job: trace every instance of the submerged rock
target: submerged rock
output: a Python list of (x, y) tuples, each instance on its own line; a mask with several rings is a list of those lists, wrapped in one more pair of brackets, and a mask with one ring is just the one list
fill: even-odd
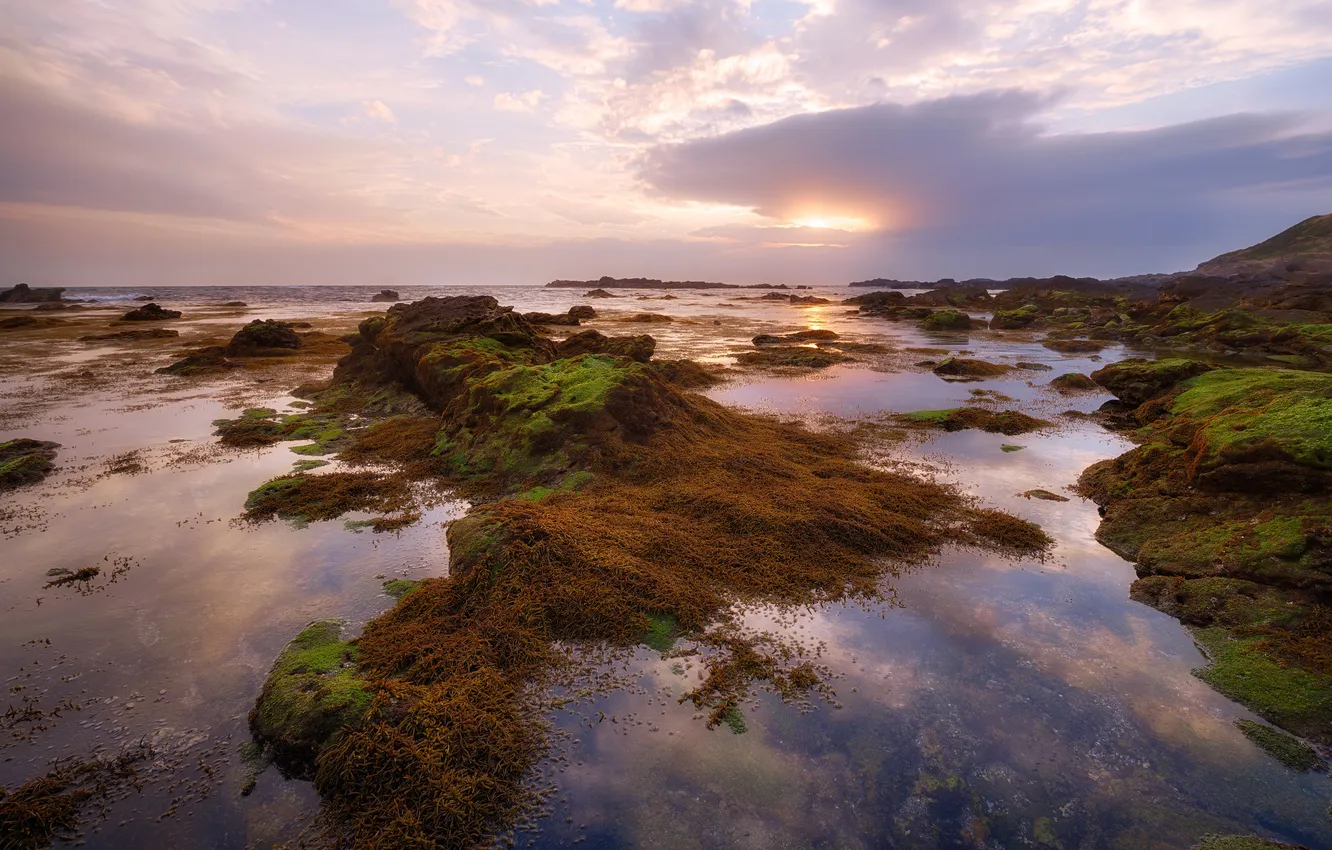
[(284, 355), (303, 346), (303, 341), (294, 328), (293, 324), (274, 320), (254, 320), (237, 331), (226, 347), (224, 352), (227, 357), (248, 357), (272, 355)]
[(1011, 436), (1051, 427), (1053, 423), (1032, 417), (1019, 411), (993, 411), (977, 407), (961, 407), (951, 409), (919, 411), (905, 414), (901, 417), (906, 423), (936, 428), (950, 432), (974, 429)]
[(21, 438), (0, 442), (0, 490), (6, 490), (41, 481), (54, 469), (54, 460), (60, 447), (58, 443)]
[(1057, 352), (1066, 354), (1085, 353), (1098, 353), (1107, 347), (1107, 343), (1093, 340), (1077, 339), (1047, 339), (1041, 341), (1042, 346)]
[(165, 309), (156, 304), (150, 302), (139, 308), (129, 311), (121, 317), (121, 321), (161, 321), (181, 318), (182, 313), (178, 311)]
[(756, 351), (744, 352), (735, 357), (739, 365), (773, 368), (805, 368), (820, 369), (843, 363), (855, 362), (853, 358), (834, 350), (796, 346), (765, 346)]
[(614, 298), (618, 296), (603, 289), (597, 288), (599, 289), (594, 289), (585, 293), (583, 297), (594, 298)]

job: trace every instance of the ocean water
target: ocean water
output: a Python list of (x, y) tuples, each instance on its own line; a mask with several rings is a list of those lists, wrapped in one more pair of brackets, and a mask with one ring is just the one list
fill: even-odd
[[(900, 358), (844, 365), (810, 375), (742, 374), (708, 393), (723, 404), (822, 425), (831, 419), (876, 421), (888, 413), (956, 406), (978, 387), (1011, 397), (1002, 405), (1059, 421), (1058, 429), (1015, 437), (963, 431), (884, 448), (889, 461), (953, 482), (981, 501), (1040, 523), (1057, 542), (1045, 560), (1013, 560), (959, 548), (884, 582), (892, 603), (746, 610), (747, 621), (813, 645), (835, 674), (836, 700), (797, 708), (761, 692), (743, 706), (747, 731), (708, 730), (691, 705), (677, 702), (698, 671), (644, 649), (616, 665), (629, 687), (573, 702), (549, 717), (558, 734), (540, 779), (556, 783), (551, 813), (513, 840), (535, 847), (1188, 848), (1207, 832), (1256, 832), (1317, 848), (1332, 847), (1332, 779), (1288, 770), (1251, 744), (1233, 723), (1253, 716), (1191, 675), (1204, 659), (1177, 621), (1127, 598), (1134, 568), (1095, 541), (1097, 508), (1066, 490), (1087, 465), (1129, 449), (1126, 439), (1062, 412), (1093, 410), (1107, 395), (1060, 396), (1043, 385), (1061, 371), (1085, 372), (1131, 353), (1112, 347), (1094, 357), (1057, 355), (1022, 334), (926, 334), (909, 325), (859, 318), (840, 303), (805, 307), (762, 300), (763, 291), (626, 292), (589, 302), (578, 289), (399, 288), (402, 298), (483, 292), (524, 311), (556, 312), (590, 302), (602, 315), (587, 325), (609, 334), (648, 332), (658, 339), (658, 355), (729, 364), (755, 334), (828, 327), (852, 341), (962, 352), (996, 362), (1039, 361), (1052, 372), (1018, 372), (979, 384), (950, 384)], [(300, 459), (287, 444), (246, 452), (216, 452), (211, 422), (247, 405), (291, 409), (294, 376), (185, 383), (152, 374), (188, 343), (228, 333), (253, 318), (297, 319), (342, 332), (385, 306), (367, 303), (374, 289), (351, 287), (71, 289), (90, 309), (52, 313), (80, 328), (103, 327), (142, 294), (183, 312), (180, 343), (85, 343), (75, 336), (0, 336), (0, 440), (25, 435), (62, 443), (58, 472), (42, 484), (4, 495), (0, 523), (0, 668), (11, 713), (0, 725), (0, 785), (40, 775), (52, 759), (114, 752), (147, 740), (159, 754), (144, 784), (91, 820), (79, 846), (245, 848), (297, 840), (319, 806), (310, 785), (266, 769), (246, 795), (247, 716), (274, 656), (314, 617), (343, 617), (353, 633), (393, 602), (380, 591), (384, 579), (447, 574), (446, 523), (469, 507), (445, 494), (415, 526), (379, 536), (334, 523), (245, 525), (236, 522), (247, 492)], [(86, 591), (45, 587), (50, 569), (105, 568)], [(1018, 494), (1036, 487), (1066, 493), (1069, 502), (1031, 501)], [(664, 313), (675, 321), (645, 326), (623, 320), (641, 311)], [(117, 474), (115, 458), (135, 452), (143, 471)], [(839, 299), (852, 291), (832, 287), (799, 293)], [(211, 306), (239, 299), (244, 310)]]

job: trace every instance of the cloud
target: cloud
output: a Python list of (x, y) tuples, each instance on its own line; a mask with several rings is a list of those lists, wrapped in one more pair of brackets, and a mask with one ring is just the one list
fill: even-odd
[(905, 105), (884, 104), (798, 116), (710, 139), (656, 147), (641, 162), (641, 176), (652, 191), (670, 199), (744, 206), (777, 221), (847, 217), (877, 222), (898, 255), (948, 248), (980, 267), (997, 246), (1027, 246), (1069, 258), (1079, 251), (1104, 258), (1113, 252), (1195, 239), (1219, 217), (1244, 209), (1281, 209), (1292, 222), (1300, 210), (1325, 204), (1332, 187), (1332, 133), (1303, 132), (1298, 117), (1287, 115), (1235, 115), (1147, 130), (1084, 134), (1047, 135), (1037, 119), (1055, 103), (1048, 97), (1020, 91), (999, 91)]
[(534, 111), (541, 101), (549, 96), (539, 90), (533, 90), (524, 93), (515, 95), (506, 92), (497, 94), (494, 98), (493, 105), (496, 110), (507, 112), (526, 113)]
[(484, 78), (478, 75), (469, 75), (464, 78), (464, 81), (467, 85), (475, 87), (481, 87), (485, 83)]
[(372, 120), (395, 125), (397, 124), (397, 118), (392, 109), (380, 100), (368, 100), (361, 103), (363, 115)]

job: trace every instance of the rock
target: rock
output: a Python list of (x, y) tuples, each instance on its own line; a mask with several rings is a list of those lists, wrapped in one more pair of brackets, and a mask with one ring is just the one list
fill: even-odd
[(388, 289), (384, 289), (370, 298), (371, 302), (378, 303), (396, 303), (400, 301), (400, 295), (396, 290)]
[(138, 296), (131, 300), (137, 302), (150, 302), (154, 301), (154, 296), (148, 295), (142, 295)]
[(32, 327), (39, 324), (37, 319), (32, 316), (13, 316), (0, 319), (0, 330), (9, 330), (27, 327)]
[(357, 678), (351, 664), (356, 658), (355, 646), (341, 641), (342, 623), (334, 620), (319, 620), (310, 624), (285, 647), (274, 663), (255, 707), (249, 715), (250, 728), (256, 740), (270, 749), (278, 763), (292, 775), (310, 776), (318, 750), (346, 726), (357, 724), (371, 704), (372, 696), (367, 683)]
[(1133, 358), (1117, 362), (1093, 372), (1090, 376), (1092, 380), (1112, 393), (1125, 403), (1136, 407), (1163, 395), (1182, 382), (1214, 370), (1215, 366), (1197, 361), (1182, 359), (1148, 360), (1140, 358)]
[(10, 489), (40, 481), (54, 469), (53, 461), (60, 447), (58, 443), (21, 438), (0, 442), (0, 491)]
[(1033, 371), (1052, 371), (1053, 367), (1043, 363), (1035, 362), (1029, 362), (1019, 361), (1014, 364), (1015, 368)]
[[(583, 320), (589, 320), (597, 318), (597, 312), (593, 307), (586, 305), (578, 305), (571, 307), (568, 311), (568, 315), (574, 319)], [(664, 296), (664, 298), (673, 298), (673, 296)]]
[(771, 346), (757, 351), (740, 353), (737, 357), (739, 365), (772, 368), (788, 367), (821, 369), (840, 363), (854, 362), (854, 359), (838, 352), (799, 346), (787, 346), (783, 347)]
[(904, 414), (900, 419), (905, 423), (920, 426), (926, 426), (952, 432), (975, 429), (1012, 436), (1052, 426), (1050, 422), (1032, 417), (1019, 411), (993, 411), (977, 407), (962, 407), (942, 410), (927, 410)]
[(225, 350), (225, 355), (229, 357), (263, 356), (270, 354), (283, 354), (302, 347), (303, 343), (291, 324), (274, 320), (254, 320), (240, 329), (232, 338)]
[(201, 349), (168, 366), (157, 369), (155, 373), (187, 377), (191, 377), (224, 372), (241, 367), (240, 364), (234, 363), (226, 359), (224, 347), (214, 346)]
[(97, 335), (80, 336), (78, 341), (87, 342), (114, 341), (118, 340), (129, 341), (135, 341), (179, 338), (179, 331), (173, 329), (157, 328), (140, 330), (129, 330)]
[(1034, 489), (1026, 491), (1021, 494), (1024, 498), (1031, 499), (1033, 498), (1041, 500), (1059, 502), (1068, 502), (1070, 499), (1056, 493), (1042, 489)]
[(585, 293), (584, 297), (593, 298), (613, 298), (617, 296), (603, 289), (598, 288)]
[(224, 302), (218, 305), (219, 307), (234, 308), (243, 308), (248, 306), (247, 302), (240, 301), (230, 301), (228, 302)]
[(1065, 373), (1050, 381), (1049, 386), (1063, 393), (1069, 393), (1100, 390), (1098, 384), (1089, 377), (1080, 373)]
[(835, 332), (825, 329), (812, 329), (779, 336), (765, 334), (756, 336), (752, 340), (753, 345), (772, 345), (787, 344), (793, 342), (828, 341), (837, 340), (840, 336)]
[(24, 283), (20, 283), (10, 289), (0, 293), (0, 303), (30, 303), (53, 302), (61, 301), (64, 288), (43, 288), (33, 289)]
[(923, 330), (932, 331), (944, 331), (967, 330), (972, 329), (972, 320), (969, 315), (960, 311), (950, 309), (933, 312), (919, 323), (919, 327)]
[(559, 326), (566, 325), (575, 326), (579, 325), (579, 320), (567, 314), (553, 314), (541, 312), (531, 312), (522, 314), (527, 321), (534, 325), (540, 325), (545, 326), (554, 325)]
[(638, 323), (668, 323), (674, 321), (671, 317), (663, 314), (649, 313), (634, 314), (623, 321)]
[(1008, 373), (1012, 368), (1005, 365), (995, 364), (980, 360), (964, 358), (948, 358), (937, 365), (931, 370), (937, 375), (948, 380), (982, 380), (986, 378), (1001, 376)]
[(789, 303), (796, 305), (822, 305), (832, 303), (829, 299), (813, 296), (801, 296), (793, 295), (789, 297)]
[(1107, 347), (1107, 343), (1093, 340), (1069, 339), (1044, 339), (1040, 344), (1045, 347), (1057, 352), (1066, 354), (1085, 353), (1096, 353)]
[(608, 337), (595, 330), (587, 330), (576, 334), (557, 344), (556, 353), (559, 358), (575, 357), (584, 354), (605, 354), (624, 357), (643, 363), (649, 362), (655, 349), (655, 341), (652, 336), (644, 335), (629, 337)]
[(161, 321), (181, 318), (181, 311), (168, 310), (150, 302), (139, 308), (129, 311), (121, 317), (121, 321)]
[(1005, 329), (1022, 329), (1027, 328), (1034, 324), (1039, 317), (1038, 313), (1035, 309), (1029, 310), (1022, 309), (1018, 310), (1002, 310), (996, 311), (989, 324), (989, 328), (993, 330)]

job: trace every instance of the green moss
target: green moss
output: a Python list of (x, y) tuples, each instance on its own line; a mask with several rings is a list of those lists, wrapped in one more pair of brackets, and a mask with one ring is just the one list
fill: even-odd
[(403, 579), (393, 579), (383, 583), (383, 592), (394, 598), (401, 598), (416, 588), (420, 582), (415, 580)]
[(1208, 372), (1183, 383), (1184, 390), (1171, 407), (1171, 414), (1207, 420), (1201, 429), (1208, 453), (1214, 461), (1239, 458), (1273, 447), (1295, 463), (1318, 469), (1332, 470), (1332, 375), (1280, 369), (1237, 369)]
[(318, 748), (332, 739), (346, 726), (356, 724), (370, 706), (372, 698), (365, 681), (356, 676), (354, 664), (357, 650), (354, 645), (340, 640), (343, 625), (339, 621), (321, 620), (310, 624), (292, 640), (277, 658), (250, 719), (251, 730), (259, 742), (271, 748), (275, 756), (290, 766), (308, 768)]
[(972, 320), (968, 314), (957, 310), (948, 309), (935, 312), (921, 321), (918, 326), (923, 330), (934, 331), (967, 330), (972, 327)]
[(242, 418), (253, 419), (272, 419), (277, 418), (278, 414), (276, 410), (269, 408), (251, 408), (243, 411)]
[(1194, 630), (1195, 639), (1208, 655), (1210, 666), (1194, 671), (1196, 675), (1225, 695), (1247, 706), (1269, 721), (1297, 733), (1321, 733), (1332, 724), (1332, 677), (1293, 667), (1283, 666), (1256, 647), (1263, 638), (1239, 636), (1224, 628), (1213, 627)]
[(1306, 771), (1317, 769), (1325, 766), (1312, 747), (1300, 740), (1268, 725), (1241, 719), (1236, 721), (1237, 726), (1247, 738), (1282, 763), (1295, 770)]
[(678, 629), (677, 619), (671, 614), (646, 614), (649, 625), (640, 642), (650, 648), (663, 653), (668, 651), (674, 646)]
[(1037, 845), (1051, 847), (1062, 847), (1055, 832), (1053, 820), (1048, 817), (1037, 817), (1033, 824), (1033, 839)]
[(1008, 444), (1004, 444), (1000, 446), (1001, 451), (1007, 453), (1011, 453), (1023, 450), (1024, 446)]
[(527, 501), (538, 502), (557, 491), (548, 487), (536, 487), (518, 494), (515, 498), (526, 500)]
[(269, 499), (275, 497), (280, 498), (283, 494), (287, 493), (300, 486), (302, 479), (297, 476), (289, 476), (274, 479), (264, 483), (248, 494), (245, 504), (246, 510), (253, 510)]
[(904, 418), (924, 423), (928, 423), (932, 424), (941, 423), (945, 420), (952, 414), (960, 410), (962, 408), (950, 408), (948, 409), (915, 411), (903, 414)]
[(584, 470), (577, 470), (568, 474), (560, 484), (560, 489), (566, 491), (577, 491), (582, 489), (594, 479), (595, 475), (591, 472)]
[(723, 715), (722, 720), (734, 734), (745, 734), (748, 730), (747, 724), (742, 711), (738, 708), (732, 708)]
[(328, 461), (311, 459), (298, 461), (293, 464), (293, 470), (300, 472), (308, 471), (329, 465)]

